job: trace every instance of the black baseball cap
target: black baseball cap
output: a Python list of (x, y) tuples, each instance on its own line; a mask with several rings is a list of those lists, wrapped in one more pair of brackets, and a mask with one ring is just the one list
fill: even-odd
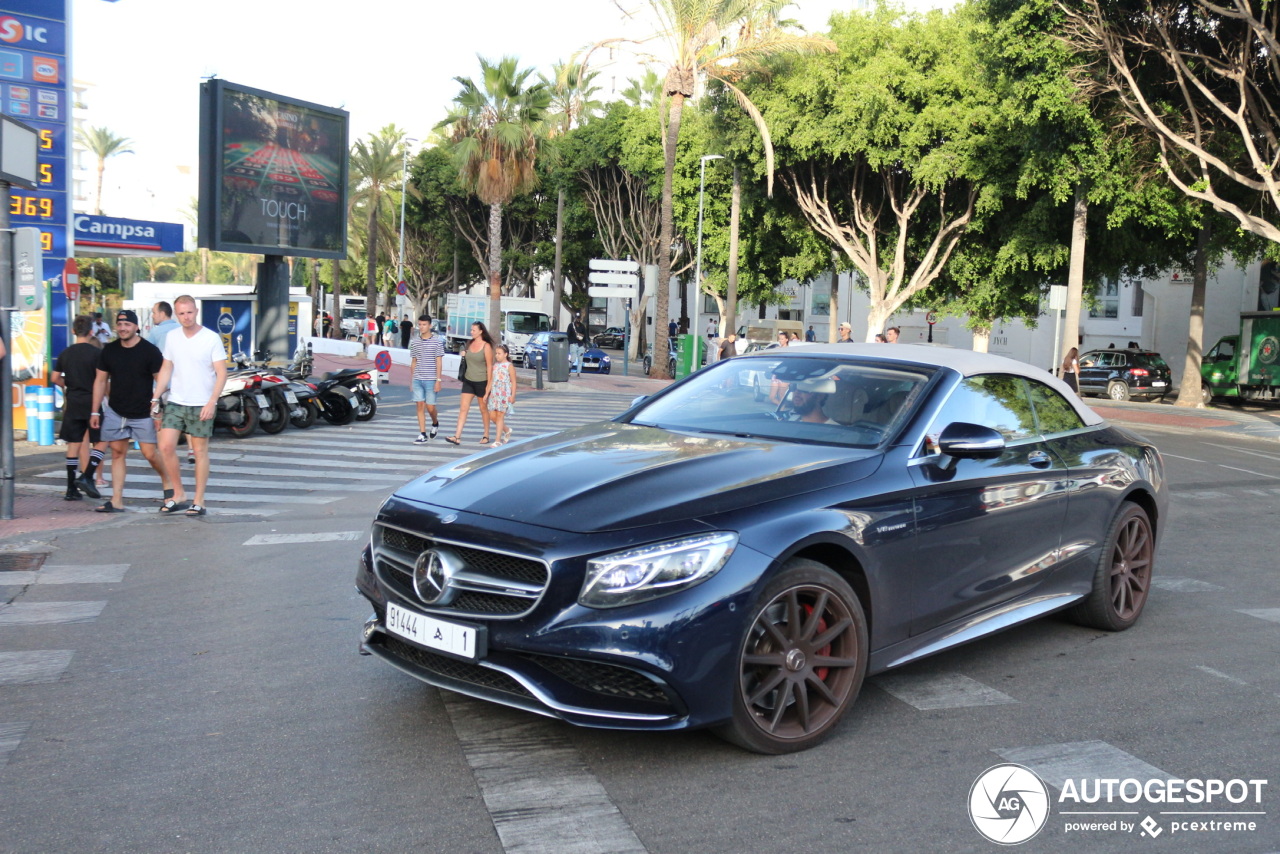
[(138, 326), (139, 322), (137, 314), (133, 310), (125, 309), (121, 309), (116, 316), (116, 321), (118, 322), (122, 320), (131, 323), (136, 326)]

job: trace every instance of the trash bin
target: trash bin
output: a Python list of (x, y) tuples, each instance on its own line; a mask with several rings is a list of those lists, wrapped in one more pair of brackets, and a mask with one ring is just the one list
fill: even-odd
[(567, 336), (562, 334), (550, 336), (547, 347), (547, 369), (549, 382), (567, 382), (569, 374), (569, 346)]
[(698, 369), (700, 365), (697, 355), (700, 351), (698, 336), (691, 334), (683, 334), (678, 337), (678, 346), (676, 364), (675, 379), (682, 379)]

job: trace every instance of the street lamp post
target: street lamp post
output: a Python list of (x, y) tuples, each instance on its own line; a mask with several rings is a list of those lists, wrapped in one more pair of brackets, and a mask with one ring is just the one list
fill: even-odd
[(708, 161), (722, 159), (724, 155), (713, 154), (701, 156), (700, 161), (700, 184), (698, 204), (698, 214), (696, 260), (693, 316), (691, 320), (691, 329), (694, 343), (691, 366), (691, 370), (697, 370), (701, 364), (699, 357), (699, 345), (703, 337), (700, 328), (701, 281), (702, 261), (703, 210), (705, 187), (705, 168)]
[(404, 245), (405, 223), (405, 198), (407, 194), (408, 177), (407, 172), (407, 156), (410, 145), (416, 144), (419, 140), (412, 138), (406, 138), (403, 143), (402, 150), (402, 188), (400, 208), (399, 249), (397, 280), (397, 285), (404, 280)]

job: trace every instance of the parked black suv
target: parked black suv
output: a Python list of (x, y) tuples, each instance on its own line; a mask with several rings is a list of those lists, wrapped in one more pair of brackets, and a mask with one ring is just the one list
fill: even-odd
[(1133, 397), (1162, 398), (1170, 391), (1171, 375), (1169, 367), (1158, 353), (1131, 349), (1107, 349), (1086, 352), (1079, 357), (1080, 370), (1078, 380), (1081, 394), (1099, 394), (1117, 401), (1124, 401)]

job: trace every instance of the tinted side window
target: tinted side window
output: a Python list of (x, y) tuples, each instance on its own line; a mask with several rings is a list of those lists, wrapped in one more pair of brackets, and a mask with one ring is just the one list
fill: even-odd
[(992, 374), (967, 378), (955, 389), (930, 428), (929, 435), (934, 441), (947, 425), (957, 422), (966, 422), (990, 427), (998, 431), (1008, 440), (1025, 439), (1036, 434), (1034, 412), (1022, 378), (1010, 375)]
[(1084, 422), (1074, 408), (1061, 394), (1044, 384), (1033, 380), (1027, 380), (1031, 398), (1034, 406), (1040, 432), (1044, 434), (1060, 433), (1084, 427)]

